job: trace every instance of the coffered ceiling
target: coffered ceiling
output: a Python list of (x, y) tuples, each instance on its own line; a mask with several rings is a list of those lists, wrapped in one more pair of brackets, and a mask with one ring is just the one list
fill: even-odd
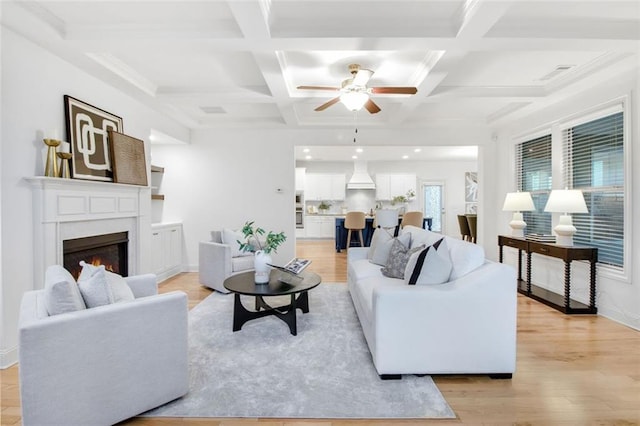
[[(299, 128), (304, 127), (351, 126), (356, 119), (359, 126), (492, 126), (533, 111), (601, 81), (638, 68), (640, 45), (640, 2), (636, 0), (496, 0), (370, 0), (331, 0), (85, 1), (4, 1), (0, 3), (2, 24), (158, 110), (166, 113), (192, 129), (226, 126)], [(319, 113), (313, 109), (337, 95), (333, 92), (298, 90), (299, 85), (339, 86), (349, 75), (347, 67), (352, 62), (375, 71), (368, 86), (416, 86), (417, 95), (374, 95), (373, 99), (383, 110), (374, 116), (363, 110), (355, 115), (339, 103)]]

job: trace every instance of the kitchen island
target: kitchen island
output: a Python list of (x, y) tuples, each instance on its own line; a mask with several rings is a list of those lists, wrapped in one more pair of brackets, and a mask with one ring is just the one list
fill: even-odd
[[(345, 217), (343, 216), (335, 217), (335, 237), (336, 251), (340, 253), (342, 249), (347, 249), (347, 238), (348, 230), (344, 227)], [(366, 216), (365, 221), (365, 227), (363, 230), (363, 238), (365, 246), (370, 246), (370, 245), (374, 230), (373, 226), (374, 216)], [(432, 218), (423, 218), (423, 228), (431, 230), (432, 222)], [(353, 238), (354, 233), (352, 231), (352, 244), (358, 247), (357, 238)], [(398, 221), (398, 225), (395, 230), (394, 234), (396, 236), (402, 219), (401, 216)]]

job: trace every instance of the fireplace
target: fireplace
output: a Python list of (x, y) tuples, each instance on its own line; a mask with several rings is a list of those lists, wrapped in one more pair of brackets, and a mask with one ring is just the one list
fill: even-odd
[(117, 232), (113, 233), (98, 235), (80, 238), (68, 239), (63, 241), (63, 266), (77, 279), (82, 268), (79, 264), (80, 261), (84, 261), (89, 264), (100, 265), (104, 265), (106, 269), (124, 276), (128, 276), (128, 232)]

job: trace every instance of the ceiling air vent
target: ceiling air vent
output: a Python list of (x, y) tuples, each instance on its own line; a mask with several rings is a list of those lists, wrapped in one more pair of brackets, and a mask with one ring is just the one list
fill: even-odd
[(542, 81), (546, 81), (550, 80), (571, 69), (575, 67), (575, 65), (558, 65), (554, 70), (545, 75), (538, 80)]

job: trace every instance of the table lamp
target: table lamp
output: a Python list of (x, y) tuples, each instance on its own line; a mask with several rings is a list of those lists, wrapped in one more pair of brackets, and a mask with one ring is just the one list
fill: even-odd
[(503, 211), (514, 211), (511, 222), (509, 224), (512, 229), (512, 236), (517, 237), (524, 237), (524, 228), (526, 227), (526, 223), (523, 219), (522, 211), (534, 211), (535, 207), (531, 196), (529, 192), (513, 192), (508, 194), (507, 192), (503, 206)]
[(563, 190), (552, 190), (544, 210), (545, 212), (562, 213), (560, 217), (558, 225), (554, 229), (557, 236), (556, 244), (566, 246), (573, 246), (573, 236), (577, 230), (572, 223), (572, 218), (568, 213), (589, 213), (581, 190), (573, 190), (565, 189)]

